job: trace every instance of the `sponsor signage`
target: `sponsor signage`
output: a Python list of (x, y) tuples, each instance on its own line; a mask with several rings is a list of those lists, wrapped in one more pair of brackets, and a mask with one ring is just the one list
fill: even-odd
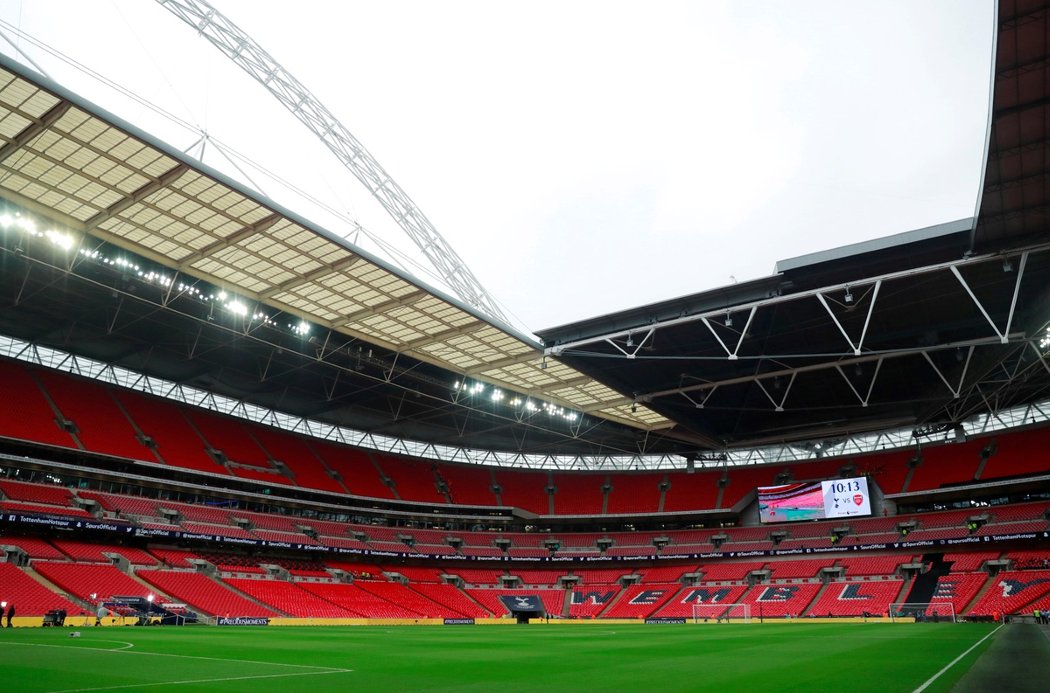
[(444, 625), (475, 625), (475, 619), (471, 618), (444, 618)]
[(645, 619), (645, 624), (687, 624), (687, 619), (683, 617), (654, 617)]
[(221, 617), (217, 619), (217, 626), (269, 626), (269, 618), (261, 617)]
[(423, 558), (464, 563), (586, 563), (632, 561), (698, 560), (843, 553), (960, 546), (1012, 541), (1044, 541), (1050, 538), (1050, 532), (1042, 531), (976, 536), (972, 535), (928, 540), (904, 540), (895, 542), (763, 550), (735, 551), (722, 552), (641, 554), (626, 556), (577, 556), (531, 557), (440, 555), (385, 551), (272, 541), (139, 527), (133, 525), (48, 514), (30, 514), (6, 512), (0, 514), (0, 521), (75, 530), (80, 529), (170, 539), (193, 539), (210, 542), (263, 547), (284, 548), (296, 551), (326, 553), (338, 555), (373, 556), (396, 558)]

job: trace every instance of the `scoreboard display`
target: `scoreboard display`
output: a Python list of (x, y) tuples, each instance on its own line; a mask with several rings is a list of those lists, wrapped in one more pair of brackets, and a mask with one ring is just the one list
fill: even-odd
[(796, 483), (765, 487), (757, 487), (760, 521), (764, 523), (774, 523), (872, 515), (868, 483), (865, 477)]

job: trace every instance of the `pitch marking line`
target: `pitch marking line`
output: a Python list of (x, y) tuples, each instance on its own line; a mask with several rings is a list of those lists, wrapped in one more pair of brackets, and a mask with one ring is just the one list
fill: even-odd
[(283, 663), (268, 662), (253, 660), (246, 660), (166, 653), (140, 651), (130, 651), (126, 648), (102, 648), (47, 644), (41, 643), (22, 643), (10, 642), (4, 646), (30, 646), (94, 651), (134, 655), (188, 659), (270, 666), (320, 670), (324, 673), (343, 673), (352, 672), (352, 669)]
[(34, 643), (7, 643), (7, 645), (14, 645), (94, 651), (100, 652), (200, 660), (230, 663), (238, 663), (302, 669), (309, 669), (313, 671), (294, 672), (283, 674), (255, 675), (231, 677), (174, 681), (162, 681), (146, 683), (72, 689), (64, 689), (50, 693), (80, 693), (91, 691), (115, 690), (156, 686), (207, 683), (217, 683), (231, 681), (282, 678), (302, 676), (315, 676), (344, 673), (352, 673), (352, 669), (303, 665), (200, 656), (138, 651), (129, 651), (133, 644), (122, 641), (103, 641), (104, 642), (120, 642), (125, 647), (113, 648), (104, 648)]
[(984, 637), (975, 643), (916, 689), (913, 693), (921, 693), (952, 667), (980, 645), (1000, 630), (1004, 626), (1001, 624)]
[(176, 685), (226, 682), (248, 680), (256, 680), (305, 676), (315, 676), (349, 672), (353, 670), (333, 669), (328, 671), (306, 672), (297, 672), (281, 674), (261, 675), (251, 675), (247, 676), (168, 681), (161, 681), (144, 683), (72, 689), (65, 689), (50, 693), (81, 693), (91, 691), (106, 691), (136, 688), (157, 687)]

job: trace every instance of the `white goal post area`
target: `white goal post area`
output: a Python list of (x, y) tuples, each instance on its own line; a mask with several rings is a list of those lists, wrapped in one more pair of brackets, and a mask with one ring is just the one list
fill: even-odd
[(901, 618), (912, 618), (916, 621), (935, 622), (958, 622), (954, 605), (950, 602), (937, 602), (895, 603), (889, 605), (888, 613), (891, 622)]
[(734, 621), (746, 623), (751, 623), (751, 605), (743, 603), (723, 604), (693, 602), (691, 605), (693, 622), (698, 623), (703, 621), (712, 622), (730, 622)]

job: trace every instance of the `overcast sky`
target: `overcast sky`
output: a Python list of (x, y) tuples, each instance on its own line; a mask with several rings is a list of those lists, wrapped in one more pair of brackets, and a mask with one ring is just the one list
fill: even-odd
[[(993, 25), (993, 0), (650, 2), (496, 2), (211, 0), (215, 7), (243, 29), (319, 97), (407, 192), (521, 328), (536, 330), (766, 275), (777, 260), (974, 215), (987, 120)], [(184, 151), (201, 137), (145, 109), (13, 34), (14, 26), (286, 177), (388, 242), (421, 257), (365, 190), (278, 102), (169, 11), (145, 0), (0, 0), (0, 28), (38, 61), (54, 80)], [(246, 168), (267, 195), (339, 234), (352, 232), (351, 224)], [(204, 148), (204, 162), (242, 179), (213, 143)], [(374, 252), (376, 243), (359, 234), (353, 238)]]

